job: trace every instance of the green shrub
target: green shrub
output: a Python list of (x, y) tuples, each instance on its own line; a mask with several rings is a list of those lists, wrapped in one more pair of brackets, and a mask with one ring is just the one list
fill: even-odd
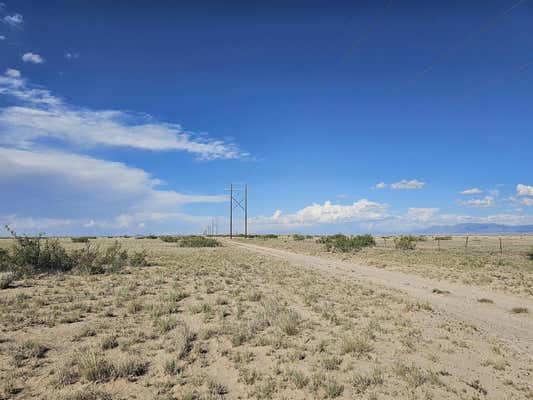
[(297, 234), (293, 234), (295, 235), (292, 235), (293, 240), (297, 241), (301, 241), (305, 240), (305, 236), (303, 235)]
[(174, 243), (179, 241), (179, 237), (177, 236), (173, 236), (166, 235), (162, 236), (158, 236), (160, 237), (158, 238), (164, 242), (171, 243), (175, 242)]
[(72, 253), (73, 264), (76, 272), (90, 275), (103, 273), (107, 271), (118, 271), (128, 263), (128, 255), (126, 250), (122, 250), (121, 244), (116, 240), (112, 245), (102, 252), (98, 247), (91, 247), (90, 243), (87, 243), (84, 249), (77, 250)]
[(319, 243), (325, 244), (327, 251), (340, 252), (355, 252), (360, 250), (365, 247), (375, 246), (375, 241), (372, 235), (359, 235), (350, 237), (340, 234), (335, 235), (327, 236), (319, 238), (317, 241)]
[(143, 251), (135, 252), (130, 258), (130, 265), (133, 267), (139, 267), (148, 266), (149, 264), (147, 260), (147, 254), (146, 250), (141, 250)]
[(86, 236), (82, 236), (80, 237), (72, 237), (71, 240), (74, 243), (88, 243), (90, 239), (95, 239), (97, 238), (93, 236), (93, 237)]
[(9, 287), (11, 283), (15, 280), (15, 273), (11, 271), (7, 271), (9, 272), (0, 272), (0, 289), (5, 289)]
[(277, 239), (278, 237), (278, 235), (274, 234), (267, 234), (259, 236), (263, 239)]
[(196, 236), (192, 235), (190, 236), (185, 236), (180, 238), (179, 245), (181, 247), (191, 247), (195, 248), (202, 247), (217, 247), (221, 244), (215, 239), (209, 238), (202, 236)]
[(73, 252), (72, 257), (74, 259), (75, 267), (76, 272), (90, 275), (95, 274), (99, 274), (105, 272), (104, 266), (101, 261), (101, 254), (98, 248), (92, 248), (88, 242), (84, 249), (77, 250)]
[(450, 236), (437, 236), (433, 239), (436, 240), (452, 240), (452, 237)]
[(61, 245), (58, 239), (52, 239), (46, 238), (41, 235), (35, 237), (19, 236), (6, 225), (6, 228), (11, 234), (15, 240), (15, 242), (11, 249), (12, 253), (9, 257), (10, 262), (16, 267), (23, 269), (28, 269), (43, 272), (63, 272), (72, 269), (73, 265), (72, 259), (67, 252)]
[(533, 247), (529, 250), (528, 254), (527, 254), (530, 260), (533, 260)]
[(102, 261), (103, 264), (109, 266), (112, 270), (116, 271), (125, 266), (128, 260), (128, 256), (127, 251), (122, 249), (122, 245), (116, 240), (111, 246), (106, 249)]
[(395, 237), (394, 240), (395, 247), (396, 249), (407, 250), (414, 250), (416, 247), (416, 243), (417, 239), (415, 236), (409, 235), (401, 235), (403, 236)]

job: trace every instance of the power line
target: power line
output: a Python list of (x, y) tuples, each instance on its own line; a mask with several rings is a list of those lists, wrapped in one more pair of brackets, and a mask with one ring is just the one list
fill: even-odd
[(233, 225), (234, 209), (240, 208), (244, 213), (244, 234), (246, 238), (248, 235), (248, 187), (246, 183), (231, 183), (229, 189), (225, 189), (225, 191), (229, 191), (229, 234), (231, 239), (233, 236)]

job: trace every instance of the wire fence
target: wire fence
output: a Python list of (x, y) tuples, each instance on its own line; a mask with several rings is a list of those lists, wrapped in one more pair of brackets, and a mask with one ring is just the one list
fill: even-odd
[[(525, 253), (533, 250), (533, 235), (511, 236), (466, 236), (421, 236), (416, 243), (417, 249), (438, 250), (463, 250), (467, 252), (493, 253), (508, 254)], [(377, 247), (388, 248), (395, 248), (394, 236), (376, 236), (375, 238)]]

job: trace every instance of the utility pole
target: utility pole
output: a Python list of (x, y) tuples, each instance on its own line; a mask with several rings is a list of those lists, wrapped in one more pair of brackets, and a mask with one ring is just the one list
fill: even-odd
[(230, 239), (232, 239), (233, 233), (233, 192), (233, 184), (230, 184)]
[(247, 239), (248, 235), (248, 227), (247, 208), (247, 185), (246, 183), (244, 188), (245, 192), (245, 196), (244, 201), (245, 207), (244, 205), (245, 221), (245, 236)]
[(231, 183), (229, 189), (225, 189), (229, 192), (229, 204), (230, 208), (229, 223), (229, 230), (230, 240), (233, 236), (233, 211), (235, 207), (240, 208), (244, 213), (244, 234), (246, 238), (248, 235), (248, 195), (247, 184), (239, 183), (235, 184)]

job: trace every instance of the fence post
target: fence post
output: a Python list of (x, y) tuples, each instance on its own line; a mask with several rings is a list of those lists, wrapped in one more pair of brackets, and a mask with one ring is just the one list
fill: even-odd
[(503, 255), (503, 251), (502, 242), (501, 236), (499, 239), (500, 251), (500, 255)]
[(468, 247), (469, 236), (466, 236), (465, 245), (465, 252), (467, 251)]

